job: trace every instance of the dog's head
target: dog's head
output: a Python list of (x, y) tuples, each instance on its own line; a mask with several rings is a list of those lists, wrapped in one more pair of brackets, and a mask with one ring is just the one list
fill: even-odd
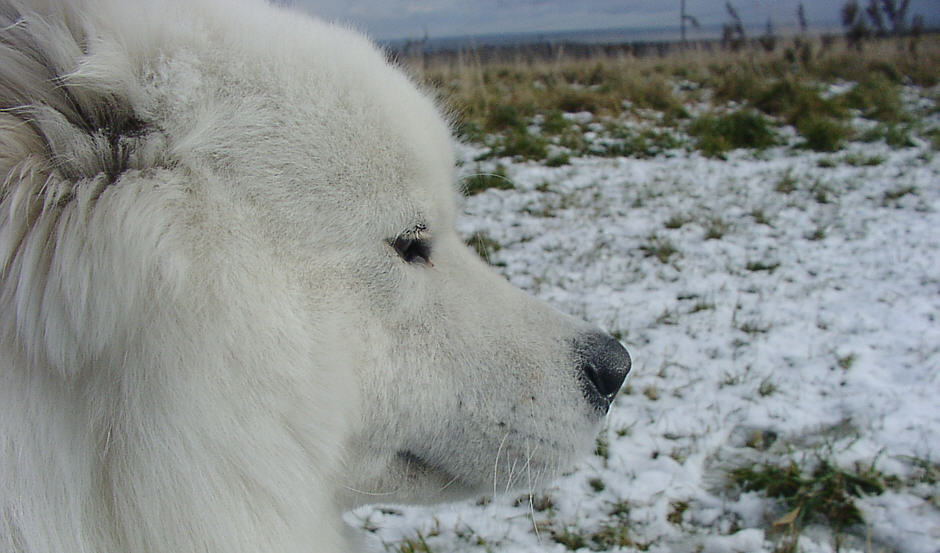
[[(3, 352), (33, 376), (40, 366), (59, 378), (83, 383), (72, 413), (88, 417), (88, 438), (120, 463), (104, 463), (94, 470), (119, 472), (102, 479), (117, 488), (151, 459), (182, 459), (211, 475), (218, 456), (245, 474), (258, 459), (271, 476), (284, 469), (284, 482), (303, 480), (304, 454), (322, 481), (335, 482), (346, 501), (434, 500), (543, 482), (592, 446), (596, 431), (630, 367), (630, 358), (617, 340), (511, 287), (467, 247), (455, 229), (457, 194), (450, 130), (432, 101), (364, 39), (353, 32), (254, 4), (235, 10), (213, 2), (146, 7), (94, 0), (89, 14), (52, 4), (35, 12), (21, 3), (0, 2), (4, 50), (0, 59), (0, 200)], [(190, 474), (153, 471), (155, 488)], [(242, 421), (217, 435), (188, 428)], [(173, 458), (169, 450), (181, 443), (191, 448)], [(277, 487), (272, 476), (253, 485)], [(96, 386), (107, 391), (85, 402)]]

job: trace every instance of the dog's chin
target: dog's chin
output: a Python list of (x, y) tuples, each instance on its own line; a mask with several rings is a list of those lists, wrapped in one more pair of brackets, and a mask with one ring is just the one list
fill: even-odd
[(398, 473), (403, 484), (401, 489), (402, 495), (401, 500), (411, 502), (442, 502), (455, 501), (478, 495), (484, 491), (481, 486), (476, 485), (452, 471), (433, 462), (409, 450), (402, 450), (396, 453), (394, 461), (394, 471)]

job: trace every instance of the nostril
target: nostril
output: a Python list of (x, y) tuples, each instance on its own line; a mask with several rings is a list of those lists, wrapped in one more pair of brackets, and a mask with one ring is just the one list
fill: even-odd
[(582, 380), (585, 397), (597, 408), (606, 412), (622, 385), (631, 367), (631, 360), (628, 352), (616, 339), (604, 333), (591, 333), (575, 339), (574, 348), (578, 365), (579, 376)]
[(596, 367), (587, 363), (583, 368), (584, 373), (600, 394), (611, 399), (618, 393), (630, 368), (623, 369), (623, 366), (605, 367)]

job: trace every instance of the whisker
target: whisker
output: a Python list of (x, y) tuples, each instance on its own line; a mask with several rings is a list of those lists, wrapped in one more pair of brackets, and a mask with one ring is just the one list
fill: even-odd
[(503, 446), (508, 438), (510, 432), (507, 432), (504, 436), (499, 445), (498, 449), (496, 453), (496, 457), (494, 466), (493, 481), (493, 496), (497, 495), (498, 477), (498, 470), (499, 460)]
[(439, 491), (443, 491), (453, 484), (455, 482), (459, 479), (456, 475), (449, 481), (441, 487)]
[(512, 485), (514, 478), (515, 470), (517, 463), (518, 459), (514, 459), (510, 467), (508, 475), (507, 480), (506, 486), (503, 493), (508, 493)]
[(385, 492), (369, 492), (350, 487), (345, 485), (341, 485), (342, 488), (355, 493), (362, 495), (375, 497), (379, 497), (392, 495), (396, 494), (398, 490), (391, 491)]
[[(535, 516), (533, 493), (533, 484), (531, 462), (530, 462), (535, 452), (535, 450), (530, 450), (530, 444), (528, 440), (526, 440), (526, 461), (525, 466), (527, 481), (527, 486), (529, 490), (528, 495), (529, 515), (538, 544), (542, 544), (541, 536)], [(539, 448), (536, 445), (536, 450)]]

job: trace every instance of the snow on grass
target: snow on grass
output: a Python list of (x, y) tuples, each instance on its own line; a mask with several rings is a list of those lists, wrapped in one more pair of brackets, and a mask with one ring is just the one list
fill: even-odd
[[(642, 551), (665, 552), (772, 552), (788, 539), (803, 552), (885, 551), (938, 553), (940, 534), (936, 464), (940, 448), (940, 165), (929, 145), (894, 150), (882, 144), (852, 144), (840, 154), (818, 154), (780, 146), (759, 153), (737, 150), (721, 161), (680, 150), (651, 159), (573, 158), (568, 166), (550, 168), (531, 162), (500, 161), (516, 188), (486, 191), (465, 199), (458, 229), (468, 237), (478, 233), (500, 245), (489, 260), (513, 283), (567, 312), (606, 328), (628, 345), (635, 367), (611, 410), (597, 453), (545, 490), (447, 506), (362, 508), (346, 516), (351, 525), (371, 530), (370, 543), (379, 551), (483, 552)], [(862, 467), (886, 476), (890, 490), (856, 501), (866, 523), (836, 531), (816, 517), (796, 535), (781, 504), (758, 491), (743, 492), (728, 479), (731, 470), (756, 464), (812, 468), (824, 459), (846, 470)], [(468, 146), (461, 149), (467, 175), (478, 170), (479, 150)], [(852, 156), (873, 162), (851, 163)]]

